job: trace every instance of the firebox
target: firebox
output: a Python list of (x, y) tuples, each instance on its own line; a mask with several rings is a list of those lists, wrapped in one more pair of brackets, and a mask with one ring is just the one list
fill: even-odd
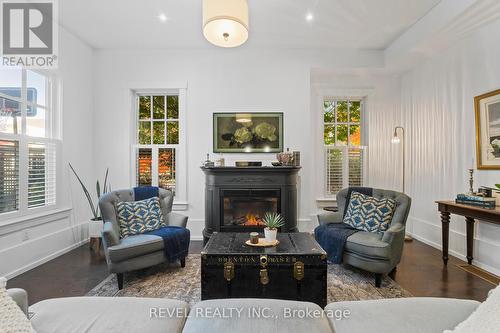
[(260, 229), (264, 227), (263, 219), (266, 213), (281, 213), (280, 194), (280, 189), (224, 189), (220, 190), (222, 210), (221, 218), (221, 231), (242, 231), (252, 229)]

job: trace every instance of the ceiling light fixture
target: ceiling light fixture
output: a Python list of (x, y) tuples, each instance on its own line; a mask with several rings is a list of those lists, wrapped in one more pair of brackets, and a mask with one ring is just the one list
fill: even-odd
[(158, 15), (158, 19), (162, 22), (166, 22), (168, 19), (169, 18), (165, 15), (167, 14), (161, 13)]
[(314, 15), (310, 12), (308, 13), (307, 13), (305, 17), (306, 21), (310, 22), (313, 21), (314, 17)]
[(217, 46), (224, 47), (236, 47), (245, 43), (248, 38), (248, 4), (247, 0), (203, 0), (203, 33), (206, 39), (211, 43)]

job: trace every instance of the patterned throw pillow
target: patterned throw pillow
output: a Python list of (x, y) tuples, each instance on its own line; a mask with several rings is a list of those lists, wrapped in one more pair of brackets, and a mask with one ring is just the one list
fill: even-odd
[(119, 202), (116, 206), (120, 229), (120, 233), (122, 238), (158, 229), (164, 226), (164, 218), (160, 206), (159, 197), (153, 197), (153, 198), (132, 202)]
[(353, 191), (350, 200), (343, 222), (359, 230), (382, 233), (388, 229), (391, 223), (393, 215), (396, 205), (396, 201), (388, 198), (383, 199), (379, 199)]

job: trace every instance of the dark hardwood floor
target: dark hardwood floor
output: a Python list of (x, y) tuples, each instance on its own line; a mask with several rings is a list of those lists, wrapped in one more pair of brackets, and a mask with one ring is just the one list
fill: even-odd
[[(472, 299), (483, 301), (486, 297), (489, 290), (495, 287), (495, 285), (461, 269), (456, 265), (464, 263), (456, 258), (451, 257), (447, 267), (442, 266), (441, 252), (416, 240), (405, 244), (402, 261), (398, 267), (395, 279), (401, 286), (416, 296), (450, 297)], [(105, 260), (101, 250), (99, 254), (90, 249), (88, 245), (84, 245), (68, 253), (8, 281), (8, 288), (16, 287), (28, 290), (30, 304), (49, 298), (75, 296), (83, 296), (105, 278), (108, 274)], [(192, 241), (190, 248), (190, 253), (199, 253), (202, 248), (202, 241)]]

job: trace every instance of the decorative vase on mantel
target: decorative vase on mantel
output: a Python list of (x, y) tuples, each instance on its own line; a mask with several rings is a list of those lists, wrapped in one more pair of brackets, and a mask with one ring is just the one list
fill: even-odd
[(277, 159), (279, 163), (283, 166), (292, 166), (294, 161), (294, 157), (292, 152), (290, 152), (290, 147), (289, 149), (288, 147), (286, 152), (278, 153), (276, 156)]

